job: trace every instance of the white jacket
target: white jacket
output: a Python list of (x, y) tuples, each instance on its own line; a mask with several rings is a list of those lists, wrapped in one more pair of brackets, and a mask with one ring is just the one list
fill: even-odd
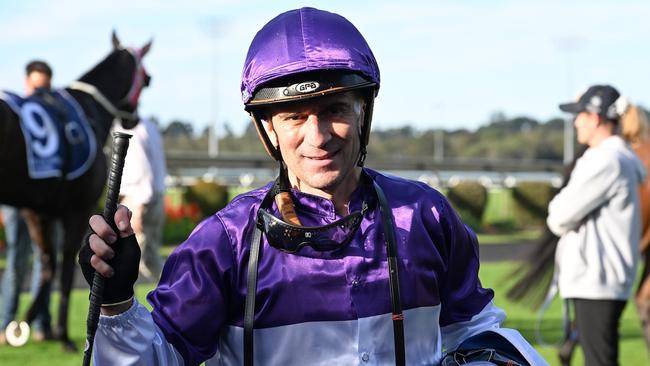
[(163, 195), (165, 190), (166, 164), (162, 137), (158, 128), (151, 120), (143, 118), (132, 130), (125, 130), (118, 124), (114, 124), (114, 130), (134, 135), (130, 140), (123, 171), (120, 194), (125, 196), (130, 204), (138, 204), (143, 205), (149, 203), (154, 199), (154, 195)]
[(577, 161), (568, 183), (552, 200), (549, 205), (548, 227), (557, 235), (561, 237), (557, 247), (555, 260), (560, 297), (567, 298), (626, 300), (630, 296), (635, 278), (639, 255), (640, 223), (639, 185), (645, 178), (646, 172), (641, 162), (620, 136), (612, 136), (586, 151)]

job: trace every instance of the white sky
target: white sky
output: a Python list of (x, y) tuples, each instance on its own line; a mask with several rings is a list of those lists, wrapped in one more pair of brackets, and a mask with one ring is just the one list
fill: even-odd
[[(278, 13), (302, 6), (312, 6), (339, 13), (353, 22), (365, 36), (380, 65), (382, 80), (373, 125), (386, 128), (409, 124), (417, 128), (474, 128), (486, 122), (493, 112), (502, 111), (508, 116), (525, 115), (542, 120), (561, 115), (557, 108), (558, 103), (573, 99), (579, 91), (594, 83), (610, 83), (636, 103), (650, 107), (650, 1), (479, 1), (355, 1), (351, 0), (309, 1), (165, 1), (143, 0), (86, 1), (76, 0), (50, 1), (22, 1), (0, 0), (0, 88), (22, 92), (23, 67), (30, 59), (41, 58), (53, 65), (55, 86), (62, 86), (79, 77), (110, 51), (110, 31), (115, 28), (124, 45), (142, 46), (153, 36), (154, 45), (144, 64), (153, 78), (151, 87), (141, 96), (140, 115), (156, 115), (164, 125), (175, 119), (193, 123), (196, 131), (201, 131), (215, 115), (220, 131), (226, 122), (238, 133), (248, 121), (240, 100), (239, 79), (248, 45), (259, 28)], [(210, 24), (218, 24), (217, 32), (212, 34)], [(211, 92), (216, 84), (216, 98)]]

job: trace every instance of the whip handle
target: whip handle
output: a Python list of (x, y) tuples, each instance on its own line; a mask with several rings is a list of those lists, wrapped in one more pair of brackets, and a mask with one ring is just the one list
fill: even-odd
[[(104, 219), (111, 227), (117, 235), (120, 235), (114, 220), (114, 216), (117, 209), (118, 200), (124, 163), (131, 135), (119, 132), (113, 132), (113, 148), (111, 158), (111, 165), (108, 178), (106, 199), (103, 214)], [(90, 294), (90, 301), (87, 322), (87, 335), (84, 353), (83, 365), (88, 366), (90, 363), (95, 335), (99, 320), (101, 304), (102, 304), (105, 278), (95, 271)]]

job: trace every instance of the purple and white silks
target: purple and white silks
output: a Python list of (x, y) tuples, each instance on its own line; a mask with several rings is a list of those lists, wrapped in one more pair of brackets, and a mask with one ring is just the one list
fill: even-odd
[[(318, 253), (306, 248), (297, 254), (284, 253), (273, 248), (263, 239), (259, 266), (255, 328), (255, 364), (301, 365), (306, 364), (394, 364), (394, 349), (386, 255), (379, 212), (372, 188), (363, 185), (352, 195), (350, 211), (358, 209), (364, 199), (370, 206), (354, 238), (348, 246), (336, 253)], [(270, 185), (237, 197), (224, 209), (201, 223), (186, 242), (177, 248), (167, 261), (159, 286), (147, 297), (153, 308), (151, 317), (137, 305), (128, 312), (116, 317), (102, 317), (96, 341), (95, 360), (99, 366), (104, 357), (114, 361), (118, 347), (128, 356), (140, 354), (174, 364), (181, 358), (190, 366), (209, 359), (208, 364), (242, 364), (243, 314), (246, 289), (246, 271), (255, 214)], [(444, 350), (452, 350), (466, 338), (484, 331), (507, 331), (499, 328), (506, 315), (492, 304), (493, 291), (481, 287), (478, 277), (478, 249), (475, 235), (464, 226), (443, 196), (426, 185), (380, 174), (365, 169), (385, 191), (395, 219), (401, 298), (404, 309), (407, 364), (412, 365), (436, 365), (440, 360)], [(332, 203), (319, 197), (293, 192), (296, 208), (305, 225), (321, 225), (338, 219)], [(530, 355), (532, 365), (545, 363), (517, 332), (509, 331), (505, 336), (525, 355)], [(103, 344), (121, 341), (123, 346), (110, 345), (111, 353), (103, 353)], [(152, 339), (148, 348), (130, 339)], [(148, 330), (146, 335), (137, 332), (138, 326)]]

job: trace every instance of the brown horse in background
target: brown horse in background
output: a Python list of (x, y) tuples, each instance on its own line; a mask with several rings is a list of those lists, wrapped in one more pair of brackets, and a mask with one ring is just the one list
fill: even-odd
[(61, 219), (64, 237), (60, 281), (60, 295), (58, 319), (54, 335), (63, 342), (65, 350), (74, 351), (78, 348), (68, 337), (68, 307), (76, 264), (76, 256), (86, 232), (88, 218), (93, 212), (106, 184), (107, 164), (103, 149), (114, 119), (120, 120), (124, 128), (133, 128), (138, 121), (135, 112), (140, 91), (150, 82), (141, 61), (150, 48), (151, 42), (139, 50), (123, 48), (113, 31), (112, 40), (114, 49), (101, 62), (64, 90), (79, 103), (95, 134), (95, 158), (86, 172), (73, 179), (66, 179), (65, 172), (60, 177), (39, 179), (30, 178), (27, 167), (26, 144), (17, 114), (5, 101), (0, 100), (0, 178), (0, 203), (21, 208), (21, 214), (26, 221), (31, 239), (41, 250), (42, 269), (38, 291), (27, 313), (27, 325), (35, 319), (35, 310), (51, 287), (56, 270), (56, 250), (50, 234), (54, 220)]
[[(542, 236), (536, 240), (524, 261), (514, 272), (513, 276), (518, 279), (507, 293), (508, 298), (515, 301), (526, 301), (532, 304), (534, 308), (539, 308), (551, 285), (555, 261), (555, 252), (559, 238), (545, 226)], [(640, 186), (641, 220), (642, 236), (640, 246), (641, 259), (643, 263), (642, 277), (635, 297), (635, 301), (648, 349), (650, 352), (650, 177)], [(629, 106), (620, 121), (620, 132), (624, 139), (628, 141), (650, 175), (650, 137), (648, 133), (648, 120), (644, 111), (636, 106)], [(572, 330), (567, 328), (565, 332), (565, 337), (559, 351), (559, 356), (563, 365), (569, 365), (577, 343), (575, 333), (571, 334)], [(563, 186), (567, 183), (576, 161), (585, 151), (587, 147), (582, 147), (577, 153), (572, 163), (566, 167), (563, 177)]]
[[(640, 186), (641, 220), (642, 235), (640, 245), (641, 258), (643, 262), (643, 269), (642, 274), (636, 294), (635, 301), (638, 313), (644, 334), (648, 350), (650, 351), (650, 177)], [(648, 133), (648, 122), (645, 114), (641, 109), (628, 112), (629, 116), (623, 120), (623, 134), (631, 144), (635, 152), (643, 163), (650, 176), (650, 135)]]

